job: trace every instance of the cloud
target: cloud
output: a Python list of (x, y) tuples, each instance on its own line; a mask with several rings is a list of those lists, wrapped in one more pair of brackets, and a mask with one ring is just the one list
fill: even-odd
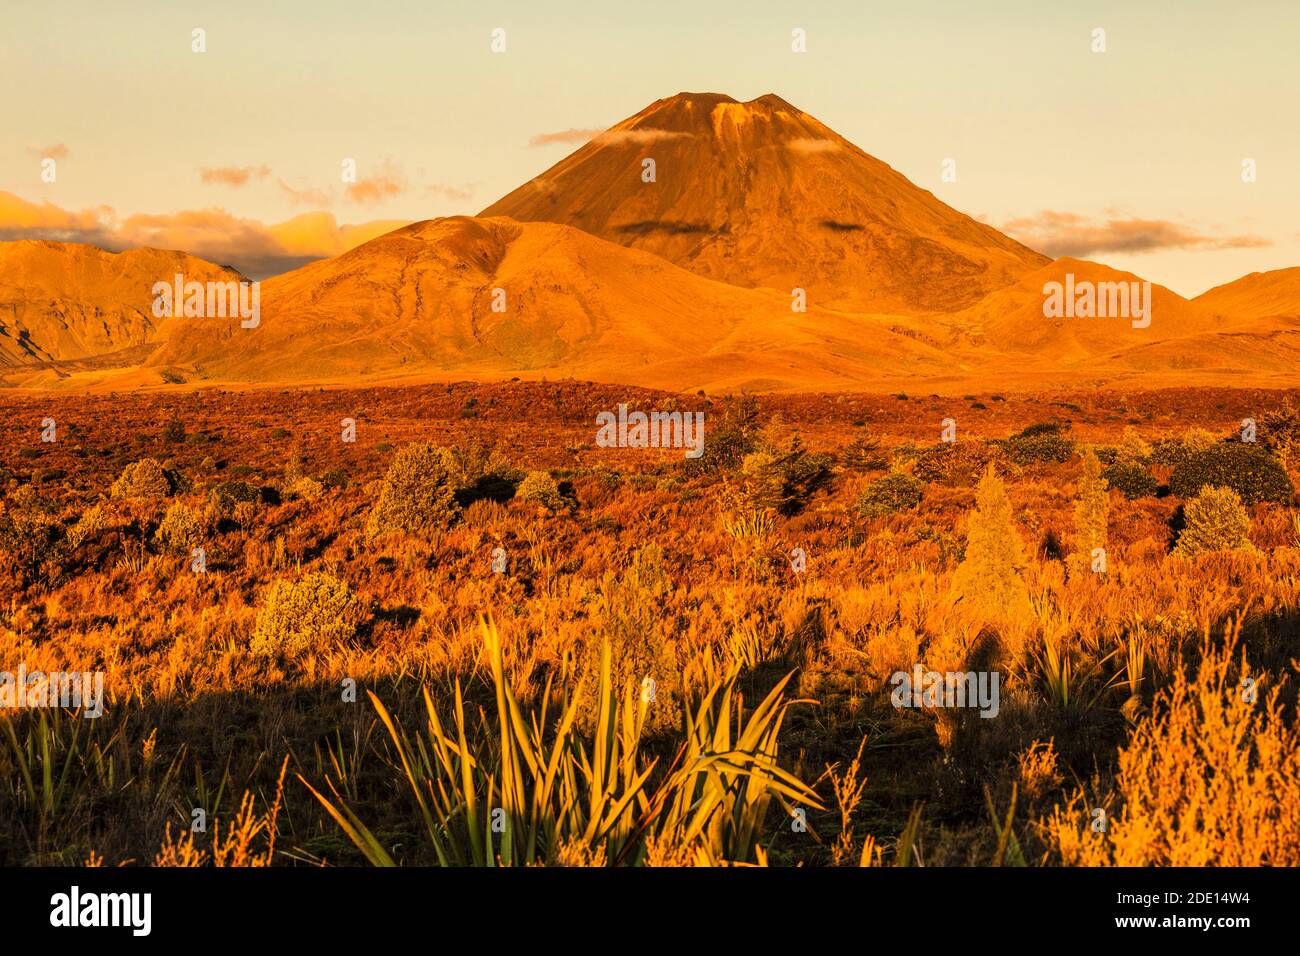
[(463, 200), (471, 198), (474, 194), (474, 184), (468, 184), (463, 187), (457, 187), (445, 184), (434, 183), (425, 187), (425, 194), (433, 197), (455, 200)]
[(573, 128), (562, 131), (539, 134), (530, 139), (529, 144), (533, 148), (557, 143), (580, 144), (591, 142), (607, 145), (621, 145), (625, 144), (642, 145), (661, 141), (689, 137), (688, 133), (657, 129), (582, 129)]
[(382, 220), (340, 227), (332, 213), (314, 211), (274, 225), (237, 217), (223, 209), (188, 210), (170, 214), (137, 214), (120, 219), (111, 207), (101, 206), (79, 212), (65, 211), (49, 203), (32, 203), (0, 190), (0, 240), (35, 239), (87, 243), (114, 251), (144, 246), (184, 251), (217, 264), (233, 266), (252, 278), (262, 278), (292, 269), (317, 259), (338, 255), (372, 238), (407, 224), (405, 220)]
[(345, 194), (347, 199), (357, 204), (372, 204), (380, 202), (387, 198), (399, 195), (406, 189), (404, 183), (398, 179), (389, 176), (381, 175), (359, 181), (346, 187)]
[(559, 143), (585, 143), (601, 133), (601, 129), (585, 129), (569, 128), (571, 129), (556, 132), (539, 134), (529, 139), (529, 147), (539, 147)]
[(1140, 253), (1169, 249), (1219, 250), (1237, 248), (1252, 248), (1272, 245), (1272, 241), (1261, 236), (1245, 235), (1215, 237), (1183, 224), (1158, 219), (1112, 218), (1097, 222), (1073, 213), (1045, 210), (1032, 216), (1006, 221), (1000, 228), (1026, 244), (1050, 256), (1080, 256), (1108, 252)]
[(50, 146), (40, 149), (29, 148), (29, 152), (34, 155), (41, 158), (52, 158), (58, 160), (62, 160), (70, 157), (70, 150), (64, 143), (57, 143)]
[(100, 206), (78, 212), (66, 211), (48, 202), (36, 203), (28, 202), (11, 193), (0, 191), (0, 240), (27, 238), (46, 238), (58, 241), (95, 241), (79, 237), (102, 235), (114, 212), (110, 207)]
[(594, 141), (604, 144), (621, 145), (625, 144), (642, 145), (668, 140), (683, 138), (688, 138), (692, 135), (688, 133), (659, 129), (612, 129), (600, 133)]
[(216, 184), (234, 187), (242, 187), (255, 178), (264, 179), (270, 175), (272, 169), (265, 165), (257, 166), (201, 168), (200, 173), (201, 181), (206, 184)]
[(310, 188), (299, 190), (290, 186), (282, 179), (277, 179), (277, 183), (281, 190), (286, 193), (291, 203), (295, 205), (330, 206), (334, 204), (334, 198), (330, 192), (322, 189)]
[(376, 173), (346, 186), (344, 190), (346, 199), (357, 204), (374, 204), (402, 194), (407, 190), (406, 179), (400, 168), (393, 163), (391, 159), (386, 158)]
[(813, 154), (838, 152), (843, 150), (843, 145), (835, 140), (812, 138), (796, 138), (787, 143), (788, 148), (798, 153)]

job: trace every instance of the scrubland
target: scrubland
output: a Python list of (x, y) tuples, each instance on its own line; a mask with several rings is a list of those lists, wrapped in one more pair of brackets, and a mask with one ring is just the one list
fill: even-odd
[[(0, 671), (103, 671), (107, 704), (98, 720), (55, 709), (0, 710), (0, 863), (121, 865), (522, 864), (569, 865), (922, 865), (1295, 864), (1300, 861), (1300, 771), (1294, 674), (1300, 654), (1300, 423), (1294, 393), (1217, 389), (1023, 396), (685, 396), (571, 381), (323, 390), (5, 397), (0, 415)], [(706, 412), (705, 456), (690, 462), (679, 449), (596, 448), (594, 416), (623, 402), (634, 408)], [(891, 674), (924, 670), (999, 673), (999, 711), (892, 706)], [(40, 441), (44, 418), (55, 419), (56, 442)], [(1243, 419), (1257, 423), (1255, 442), (1242, 442)]]

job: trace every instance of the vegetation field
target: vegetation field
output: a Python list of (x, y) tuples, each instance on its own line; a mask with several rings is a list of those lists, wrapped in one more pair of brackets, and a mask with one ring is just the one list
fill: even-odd
[[(0, 865), (938, 865), (1300, 864), (1300, 748), (1295, 671), (1300, 658), (1300, 394), (1196, 388), (1129, 394), (1101, 390), (1039, 395), (686, 395), (568, 381), (379, 388), (6, 396), (0, 414), (0, 672), (102, 672), (103, 716), (56, 708), (0, 708)], [(689, 459), (680, 448), (598, 447), (595, 417), (624, 403), (632, 410), (705, 413), (704, 455)], [(997, 675), (991, 707), (945, 706), (945, 697), (898, 700), (898, 679), (921, 673)]]

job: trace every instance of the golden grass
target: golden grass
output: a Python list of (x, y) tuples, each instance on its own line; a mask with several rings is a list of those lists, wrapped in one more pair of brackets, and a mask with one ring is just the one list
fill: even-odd
[[(35, 566), (1, 547), (0, 669), (103, 671), (107, 714), (93, 722), (59, 711), (0, 712), (0, 863), (258, 864), (830, 865), (1159, 862), (1169, 860), (1285, 861), (1297, 802), (1282, 749), (1295, 730), (1294, 646), (1300, 631), (1300, 523), (1293, 505), (1261, 504), (1247, 508), (1254, 550), (1175, 555), (1177, 498), (1106, 499), (1107, 573), (1067, 574), (1083, 468), (1079, 459), (1006, 468), (981, 520), (968, 476), (927, 482), (919, 508), (866, 520), (852, 509), (859, 491), (889, 463), (856, 471), (846, 462), (791, 515), (744, 507), (728, 475), (691, 474), (678, 456), (589, 449), (588, 406), (625, 400), (624, 390), (558, 384), (544, 388), (447, 386), (383, 393), (385, 426), (348, 448), (328, 429), (375, 398), (364, 394), (213, 395), (182, 409), (189, 434), (220, 433), (221, 441), (169, 446), (146, 430), (167, 418), (145, 398), (87, 401), (83, 435), (33, 461), (6, 459), (5, 513), (20, 505), (39, 468), (56, 464), (69, 478), (39, 485), (42, 498), (68, 545)], [(577, 507), (555, 510), (516, 500), (464, 502), (457, 520), (418, 534), (368, 536), (366, 526), (394, 450), (415, 439), (462, 446), (478, 440), (521, 471), (548, 471)], [(905, 465), (934, 441), (931, 424), (946, 400), (812, 396), (771, 402), (811, 450), (837, 453), (869, 429), (888, 459)], [(1215, 433), (1254, 410), (1249, 395), (1197, 393), (1149, 400), (1080, 395), (1074, 430), (1091, 445), (1119, 444), (1129, 417), (1146, 443), (1201, 427)], [(355, 598), (354, 628), (336, 640), (299, 640), (292, 654), (258, 655), (251, 642), (275, 585), (327, 574)], [(889, 675), (913, 668), (999, 671), (1003, 706), (994, 721), (934, 708), (897, 711), (889, 705)], [(242, 465), (251, 484), (285, 493), (205, 517), (208, 573), (192, 574), (188, 556), (155, 537), (170, 508), (206, 509), (207, 492)], [(156, 500), (109, 497), (127, 458), (151, 457), (194, 480), (194, 489)], [(1229, 638), (1260, 678), (1257, 708), (1241, 712), (1207, 698)], [(988, 402), (962, 440), (1003, 437), (1048, 414), (1046, 402)], [(265, 419), (299, 433), (297, 464), (255, 424)], [(974, 529), (997, 580), (960, 570)], [(460, 419), (469, 390), (495, 420)], [(1105, 808), (1112, 829), (1095, 840), (1090, 813)], [(187, 832), (193, 808), (207, 809), (209, 832)], [(1227, 772), (1237, 781), (1221, 793), (1197, 788)], [(289, 493), (306, 476), (321, 484), (319, 496)], [(1223, 751), (1193, 749), (1197, 726)], [(507, 573), (491, 570), (496, 547), (509, 554)], [(804, 574), (790, 568), (794, 547), (809, 557)], [(1284, 782), (1272, 793), (1260, 784), (1264, 769)], [(1225, 749), (1231, 740), (1251, 740), (1244, 756)], [(647, 676), (659, 697), (641, 700)]]

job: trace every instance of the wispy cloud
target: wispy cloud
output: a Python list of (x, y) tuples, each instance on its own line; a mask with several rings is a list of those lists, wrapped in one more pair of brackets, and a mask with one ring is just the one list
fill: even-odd
[(229, 186), (237, 188), (244, 186), (254, 179), (266, 179), (271, 173), (270, 167), (265, 165), (258, 166), (237, 166), (206, 168), (200, 168), (200, 178), (203, 183)]
[(605, 145), (644, 145), (662, 141), (689, 137), (691, 134), (675, 131), (649, 128), (627, 129), (572, 129), (536, 135), (530, 139), (529, 146), (538, 147), (557, 143), (572, 144), (581, 144), (593, 142)]
[(572, 128), (567, 130), (539, 134), (529, 139), (529, 147), (539, 147), (559, 143), (570, 144), (587, 142), (603, 131), (599, 129), (582, 129)]
[(389, 158), (385, 158), (373, 173), (345, 186), (344, 193), (346, 200), (360, 205), (372, 205), (405, 193), (409, 187), (406, 178), (400, 167)]
[(334, 198), (329, 191), (317, 188), (310, 188), (298, 189), (289, 185), (284, 179), (280, 178), (276, 181), (280, 188), (288, 197), (291, 203), (295, 205), (303, 205), (317, 207), (327, 207), (333, 205)]
[(475, 184), (470, 184), (460, 187), (444, 184), (435, 183), (426, 186), (424, 191), (426, 195), (451, 200), (464, 200), (472, 198), (475, 192)]
[(29, 148), (29, 153), (41, 158), (52, 158), (58, 160), (62, 160), (68, 158), (71, 154), (69, 147), (62, 143), (57, 143), (40, 149), (34, 148)]
[(346, 198), (352, 202), (360, 204), (374, 204), (403, 193), (406, 187), (402, 180), (388, 175), (378, 175), (348, 185), (345, 189)]
[(595, 139), (598, 143), (621, 145), (625, 144), (638, 145), (645, 145), (657, 142), (686, 138), (690, 138), (691, 134), (682, 132), (659, 129), (613, 129), (602, 132)]
[(1139, 253), (1170, 249), (1192, 249), (1215, 250), (1269, 246), (1273, 241), (1257, 235), (1216, 236), (1188, 225), (1160, 219), (1116, 218), (1092, 220), (1077, 214), (1050, 210), (1045, 210), (1031, 216), (1018, 218), (1003, 223), (1001, 229), (1033, 248), (1053, 257), (1086, 255), (1109, 252)]

